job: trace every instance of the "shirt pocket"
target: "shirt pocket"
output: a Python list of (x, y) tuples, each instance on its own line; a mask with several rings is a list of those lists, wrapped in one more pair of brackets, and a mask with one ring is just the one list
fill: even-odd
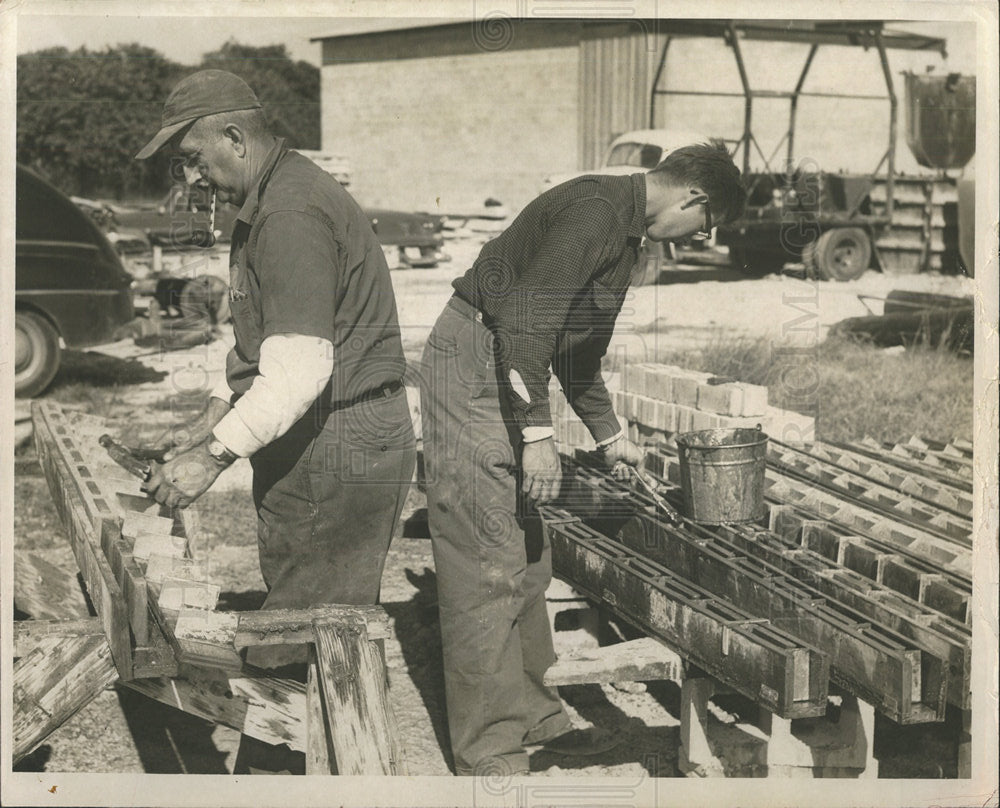
[(241, 355), (249, 361), (258, 361), (263, 329), (260, 310), (254, 299), (246, 289), (235, 289), (230, 298), (230, 312), (232, 319), (237, 349)]

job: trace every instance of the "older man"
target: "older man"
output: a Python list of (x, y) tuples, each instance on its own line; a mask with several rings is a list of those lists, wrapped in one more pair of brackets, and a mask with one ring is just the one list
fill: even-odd
[(572, 406), (603, 451), (610, 466), (639, 463), (642, 451), (624, 436), (601, 377), (601, 363), (627, 290), (642, 236), (659, 241), (684, 239), (739, 216), (746, 202), (738, 171), (721, 141), (677, 149), (650, 173), (621, 177), (585, 176), (553, 188), (528, 205), (504, 233), (486, 245), (471, 269), (453, 283), (455, 292), (435, 325), (423, 354), (422, 409), (430, 527), (437, 578), (449, 729), (457, 774), (508, 774), (528, 771), (527, 748), (544, 744), (551, 752), (592, 753), (607, 748), (607, 740), (573, 728), (556, 691), (543, 685), (543, 675), (555, 658), (543, 594), (551, 578), (551, 558), (534, 506), (557, 498), (560, 486), (560, 461), (552, 436), (548, 390), (551, 367)]
[[(146, 486), (159, 503), (184, 507), (206, 491), (221, 471), (239, 457), (251, 458), (260, 565), (268, 592), (264, 608), (295, 608), (327, 603), (376, 603), (384, 561), (415, 466), (415, 442), (402, 380), (405, 367), (394, 296), (382, 250), (363, 211), (337, 181), (270, 133), (259, 99), (239, 77), (224, 71), (206, 69), (181, 80), (165, 103), (161, 129), (136, 157), (141, 160), (168, 146), (191, 174), (206, 179), (219, 200), (239, 206), (230, 247), (230, 304), (236, 343), (227, 358), (226, 381), (212, 392), (207, 410), (197, 421), (177, 430), (177, 444)], [(275, 764), (278, 754), (244, 739), (236, 771), (302, 770), (303, 758), (294, 754)], [(254, 648), (247, 661), (271, 668), (304, 661), (303, 649)]]

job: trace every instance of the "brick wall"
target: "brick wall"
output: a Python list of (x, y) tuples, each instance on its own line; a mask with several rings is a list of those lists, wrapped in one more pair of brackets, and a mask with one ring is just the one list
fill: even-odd
[(538, 193), (544, 175), (576, 170), (579, 68), (577, 26), (521, 26), (508, 46), (496, 51), (481, 47), (470, 24), (468, 33), (446, 29), (332, 40), (324, 43), (321, 113), (323, 149), (347, 156), (353, 167), (352, 192), (362, 204), (448, 212), (480, 209), (485, 198), (493, 196), (512, 209), (519, 209)]

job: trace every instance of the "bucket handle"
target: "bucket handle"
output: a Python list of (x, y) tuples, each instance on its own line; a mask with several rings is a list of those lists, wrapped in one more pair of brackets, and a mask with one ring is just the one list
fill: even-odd
[[(686, 453), (690, 447), (677, 441), (676, 446), (679, 457)], [(720, 446), (701, 446), (696, 448), (702, 450), (711, 450), (733, 448), (731, 445), (722, 445)], [(758, 422), (754, 429), (759, 433), (763, 433), (762, 424)]]

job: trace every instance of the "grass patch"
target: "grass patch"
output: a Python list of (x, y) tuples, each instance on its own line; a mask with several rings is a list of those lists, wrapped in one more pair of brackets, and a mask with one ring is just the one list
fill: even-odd
[(834, 336), (812, 349), (784, 347), (770, 339), (733, 336), (720, 330), (700, 349), (689, 351), (667, 351), (659, 353), (656, 360), (768, 387), (770, 404), (816, 417), (816, 438), (827, 441), (854, 441), (869, 436), (879, 440), (898, 442), (913, 435), (944, 441), (954, 438), (973, 439), (973, 360), (944, 349), (915, 344), (904, 351), (880, 349), (863, 342)]

